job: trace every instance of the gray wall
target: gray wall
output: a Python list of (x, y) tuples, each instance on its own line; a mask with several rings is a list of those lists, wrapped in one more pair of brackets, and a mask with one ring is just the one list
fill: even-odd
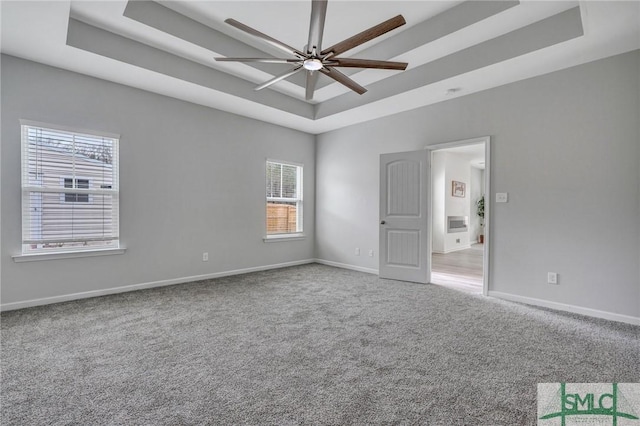
[[(633, 316), (640, 316), (640, 164), (639, 95), (640, 55), (637, 51), (318, 136), (314, 155), (314, 136), (3, 55), (2, 59), (1, 224), (1, 260), (2, 303), (7, 303), (315, 258), (377, 270), (379, 257), (353, 256), (355, 246), (365, 253), (378, 247), (378, 211), (379, 153), (418, 150), (429, 144), (491, 135), (493, 192), (509, 192), (510, 203), (496, 205), (489, 196), (492, 207), (491, 290)], [(20, 118), (121, 134), (121, 235), (128, 252), (123, 255), (14, 264), (10, 256), (20, 252)], [(264, 244), (264, 161), (267, 157), (304, 163), (305, 167), (305, 241)], [(546, 285), (546, 271), (559, 272), (560, 286)], [(210, 263), (201, 262), (201, 252), (209, 251)]]
[[(2, 304), (103, 289), (310, 259), (314, 258), (314, 136), (58, 69), (7, 56), (2, 56), (1, 224), (2, 228), (1, 257)], [(14, 263), (10, 256), (21, 252), (20, 119), (24, 119), (120, 134), (120, 159), (121, 201), (120, 222), (121, 243), (128, 249), (124, 255)], [(268, 243), (262, 241), (265, 231), (265, 161), (267, 157), (304, 163), (304, 229), (308, 237), (304, 241)], [(209, 251), (210, 262), (202, 262), (202, 254)]]
[[(509, 192), (509, 204), (495, 204), (492, 195), (487, 200), (492, 206), (490, 290), (632, 316), (640, 316), (640, 210), (639, 51), (592, 63), (324, 134), (318, 137), (316, 156), (316, 221), (318, 258), (359, 267), (377, 269), (379, 259), (353, 255), (353, 247), (378, 247), (379, 154), (420, 149), (426, 145), (490, 135), (492, 139), (491, 156), (493, 192)], [(546, 284), (547, 271), (558, 272), (560, 286)]]

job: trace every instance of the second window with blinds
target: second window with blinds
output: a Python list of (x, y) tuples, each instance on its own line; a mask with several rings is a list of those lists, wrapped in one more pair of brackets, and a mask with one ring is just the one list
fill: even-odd
[(302, 237), (303, 227), (303, 193), (302, 189), (303, 167), (298, 164), (267, 160), (266, 165), (266, 236), (265, 240), (298, 237)]

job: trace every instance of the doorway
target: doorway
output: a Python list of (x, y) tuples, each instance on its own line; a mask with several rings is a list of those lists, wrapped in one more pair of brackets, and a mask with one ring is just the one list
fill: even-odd
[(428, 251), (431, 283), (450, 287), (467, 292), (487, 295), (488, 290), (489, 218), (489, 203), (485, 203), (485, 195), (490, 193), (490, 137), (477, 138), (428, 146), (431, 176), (428, 201), (430, 240)]

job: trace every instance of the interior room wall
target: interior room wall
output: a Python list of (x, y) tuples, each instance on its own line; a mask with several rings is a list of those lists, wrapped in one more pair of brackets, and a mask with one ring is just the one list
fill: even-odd
[(477, 201), (480, 199), (484, 192), (484, 170), (476, 167), (470, 166), (469, 204), (469, 209), (470, 213), (469, 218), (469, 235), (470, 243), (473, 244), (478, 242), (478, 237), (482, 230), (481, 225), (481, 219), (477, 214)]
[[(315, 137), (311, 135), (70, 72), (3, 55), (2, 59), (1, 224), (1, 277), (3, 305), (19, 302), (183, 278), (290, 263), (314, 258), (314, 175)], [(21, 252), (20, 119), (120, 134), (120, 224), (121, 244), (128, 250), (122, 255), (15, 263), (10, 257)], [(304, 164), (304, 240), (264, 244), (265, 224), (265, 162), (268, 158)], [(209, 252), (209, 262), (202, 262), (202, 252)]]
[[(598, 61), (323, 134), (318, 137), (316, 165), (316, 204), (317, 256), (328, 261), (374, 271), (378, 269), (378, 257), (354, 256), (353, 247), (378, 247), (379, 154), (423, 149), (426, 145), (491, 135), (492, 191), (509, 193), (509, 203), (495, 204), (492, 194), (486, 198), (491, 207), (490, 292), (538, 301), (560, 304), (639, 318), (640, 314), (639, 234), (640, 228), (639, 100), (640, 53), (636, 51)], [(548, 271), (559, 273), (559, 285), (546, 284)]]
[[(446, 159), (445, 166), (445, 189), (444, 193), (445, 211), (445, 219), (450, 216), (457, 216), (470, 217), (469, 199), (470, 181), (470, 168), (468, 159), (465, 155), (449, 152), (444, 154)], [(444, 248), (445, 253), (469, 248), (469, 231), (452, 233), (447, 232), (445, 225)], [(464, 183), (465, 187), (465, 192), (464, 197), (453, 196), (453, 181)]]
[[(447, 227), (447, 216), (463, 216), (470, 217), (470, 210), (469, 201), (471, 184), (469, 159), (465, 155), (443, 151), (434, 151), (432, 158), (432, 185), (433, 189), (432, 198), (432, 230), (433, 234), (432, 249), (434, 253), (443, 253), (470, 248), (470, 231), (464, 232), (449, 233)], [(452, 181), (464, 182), (466, 190), (465, 197), (454, 197), (452, 193)]]

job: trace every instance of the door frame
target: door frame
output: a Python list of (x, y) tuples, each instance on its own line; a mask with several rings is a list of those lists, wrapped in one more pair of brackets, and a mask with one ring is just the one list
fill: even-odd
[(433, 211), (432, 164), (432, 160), (433, 152), (439, 150), (483, 143), (485, 147), (485, 181), (484, 185), (485, 203), (484, 233), (485, 237), (483, 248), (483, 285), (482, 294), (487, 297), (488, 293), (490, 273), (489, 266), (490, 245), (492, 240), (491, 235), (491, 214), (490, 210), (491, 202), (491, 159), (490, 154), (491, 136), (484, 136), (475, 138), (435, 144), (424, 147), (429, 151), (428, 160), (429, 185), (427, 185), (427, 209), (429, 241), (427, 250), (428, 260), (428, 281), (431, 282), (433, 227)]

